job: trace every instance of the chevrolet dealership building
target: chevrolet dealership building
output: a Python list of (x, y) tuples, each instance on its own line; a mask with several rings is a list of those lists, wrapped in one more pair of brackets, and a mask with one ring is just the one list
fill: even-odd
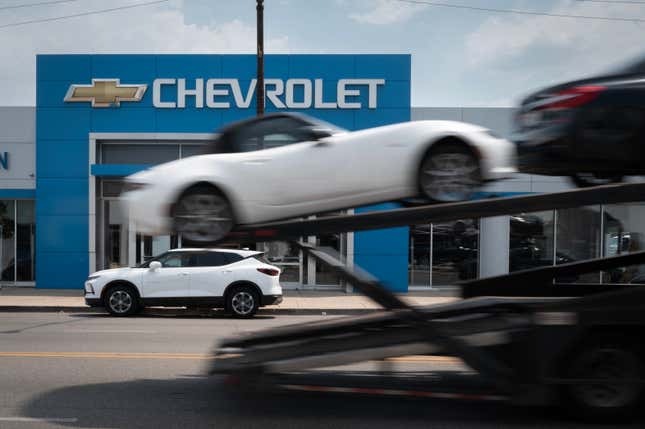
[[(179, 236), (148, 237), (138, 233), (136, 225), (124, 211), (120, 199), (123, 177), (156, 164), (197, 154), (223, 124), (255, 115), (256, 61), (255, 55), (42, 55), (37, 58), (37, 107), (0, 107), (0, 263), (2, 285), (31, 286), (42, 288), (81, 288), (88, 273), (99, 269), (135, 265), (168, 249), (189, 245)], [(499, 274), (514, 270), (642, 249), (645, 235), (645, 208), (641, 204), (593, 207), (423, 225), (383, 230), (302, 238), (318, 245), (333, 248), (345, 255), (348, 261), (373, 273), (395, 291), (442, 286), (462, 279)], [(451, 119), (482, 124), (508, 137), (512, 109), (461, 108), (411, 108), (410, 55), (267, 55), (265, 61), (267, 111), (286, 110), (302, 112), (353, 130), (418, 119)], [(258, 244), (272, 262), (283, 269), (282, 282), (288, 288), (345, 288), (335, 274), (284, 243)], [(519, 175), (514, 179), (490, 185), (478, 197), (561, 190), (569, 186), (559, 178)], [(631, 282), (643, 275), (639, 268), (587, 276), (583, 281)], [(375, 210), (394, 207), (391, 203), (355, 211)], [(334, 185), (334, 171), (329, 171), (329, 185)]]

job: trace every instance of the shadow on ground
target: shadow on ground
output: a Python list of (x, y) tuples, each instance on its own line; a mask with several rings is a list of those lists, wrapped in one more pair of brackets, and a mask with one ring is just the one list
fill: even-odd
[[(243, 320), (235, 318), (223, 311), (205, 311), (203, 312), (187, 310), (150, 310), (146, 309), (146, 311), (137, 315), (128, 317), (127, 320), (135, 320), (139, 318), (151, 319), (158, 318), (189, 319), (205, 319), (203, 318), (214, 319)], [(107, 313), (97, 312), (85, 312), (83, 313), (69, 313), (69, 317), (82, 318), (94, 318), (99, 319), (104, 318), (111, 319), (115, 318)], [(249, 320), (266, 320), (275, 319), (276, 316), (268, 314), (257, 314)]]
[(70, 427), (97, 428), (127, 428), (148, 427), (171, 428), (226, 427), (299, 428), (383, 428), (474, 427), (478, 428), (527, 427), (571, 428), (579, 425), (560, 417), (553, 409), (519, 408), (497, 403), (472, 403), (433, 399), (413, 400), (398, 398), (359, 397), (320, 395), (261, 393), (241, 394), (218, 378), (186, 377), (169, 380), (141, 380), (124, 382), (70, 386), (46, 392), (27, 403), (21, 413), (25, 417), (73, 419), (77, 420), (58, 423)]

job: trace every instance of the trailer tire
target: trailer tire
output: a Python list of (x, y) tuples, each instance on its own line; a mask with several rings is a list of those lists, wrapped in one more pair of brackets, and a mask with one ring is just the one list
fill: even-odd
[(636, 340), (625, 336), (601, 334), (594, 338), (586, 341), (571, 353), (563, 375), (567, 379), (582, 379), (586, 378), (603, 380), (598, 383), (565, 384), (562, 389), (562, 406), (579, 418), (594, 422), (614, 422), (632, 418), (639, 411), (639, 407), (645, 396), (645, 383), (629, 383), (629, 381), (645, 380), (645, 364), (643, 351)]

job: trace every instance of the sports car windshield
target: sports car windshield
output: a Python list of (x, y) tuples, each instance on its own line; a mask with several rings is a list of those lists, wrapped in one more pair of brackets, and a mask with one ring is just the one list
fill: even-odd
[(327, 136), (347, 132), (345, 130), (325, 121), (299, 114), (289, 114), (279, 115), (269, 116), (258, 119), (254, 119), (234, 124), (224, 129), (218, 138), (207, 147), (207, 153), (231, 153), (255, 151), (267, 149), (307, 141), (315, 140)]

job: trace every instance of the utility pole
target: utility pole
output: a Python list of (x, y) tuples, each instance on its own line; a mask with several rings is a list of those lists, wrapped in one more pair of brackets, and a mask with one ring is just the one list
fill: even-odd
[(256, 0), (257, 20), (256, 24), (257, 40), (257, 83), (256, 87), (257, 107), (257, 116), (263, 116), (265, 108), (264, 79), (264, 51), (263, 28), (263, 22), (264, 0)]

